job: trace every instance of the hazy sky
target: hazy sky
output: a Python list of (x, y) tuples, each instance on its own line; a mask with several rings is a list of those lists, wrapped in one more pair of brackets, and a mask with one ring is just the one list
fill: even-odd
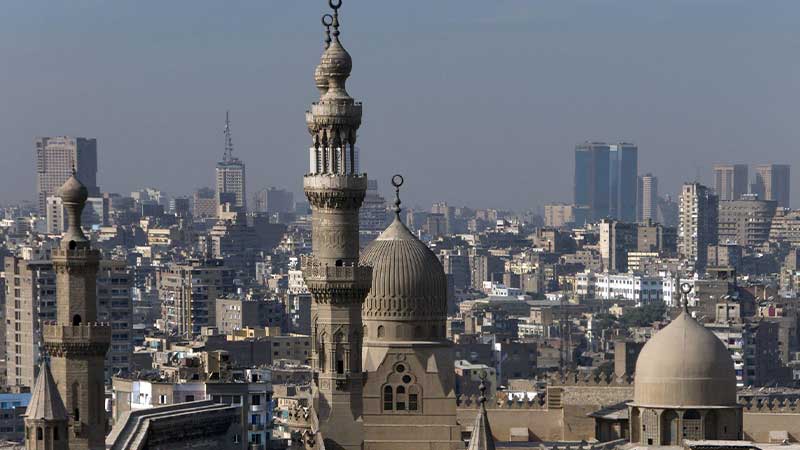
[[(662, 191), (676, 192), (680, 182), (700, 177), (710, 183), (710, 165), (716, 162), (777, 162), (794, 164), (793, 204), (800, 205), (800, 41), (798, 1), (706, 0), (406, 0), (343, 0), (342, 40), (355, 59), (348, 91), (364, 103), (364, 120), (360, 131), (361, 165), (389, 195), (388, 179), (395, 171), (406, 175), (405, 202), (424, 205), (436, 200), (475, 206), (524, 208), (572, 198), (573, 145), (584, 140), (629, 140), (640, 144), (640, 173), (651, 171), (661, 179)], [(325, 0), (3, 0), (0, 18), (0, 201), (35, 198), (34, 136), (66, 134), (99, 138), (99, 183), (104, 191), (127, 192), (138, 187), (156, 186), (174, 195), (212, 184), (214, 163), (222, 156), (224, 113), (231, 109), (236, 154), (247, 163), (249, 192), (274, 184), (300, 191), (310, 140), (302, 115), (316, 95), (312, 75), (323, 46), (319, 16), (327, 10)]]

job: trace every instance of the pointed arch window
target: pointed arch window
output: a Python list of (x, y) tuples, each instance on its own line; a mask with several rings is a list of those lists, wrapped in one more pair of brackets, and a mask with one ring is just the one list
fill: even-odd
[(399, 386), (396, 388), (396, 392), (395, 407), (396, 411), (404, 411), (406, 408), (406, 390), (404, 386)]
[(393, 387), (388, 385), (384, 387), (383, 394), (383, 411), (393, 411)]

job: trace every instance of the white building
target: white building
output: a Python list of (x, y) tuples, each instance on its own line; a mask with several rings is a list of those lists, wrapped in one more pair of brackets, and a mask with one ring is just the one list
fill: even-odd
[(663, 281), (661, 277), (657, 277), (634, 274), (596, 274), (589, 271), (576, 275), (576, 295), (608, 300), (623, 300), (634, 301), (639, 305), (663, 300)]

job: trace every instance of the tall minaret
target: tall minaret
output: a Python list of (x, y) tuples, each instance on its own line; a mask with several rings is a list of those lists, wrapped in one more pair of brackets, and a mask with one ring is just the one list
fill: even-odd
[(109, 325), (97, 323), (96, 277), (100, 258), (99, 252), (91, 248), (90, 243), (81, 229), (81, 214), (88, 196), (88, 191), (73, 174), (58, 191), (68, 216), (68, 230), (64, 233), (59, 249), (52, 249), (52, 261), (56, 272), (57, 302), (57, 322), (45, 324), (43, 331), (46, 351), (51, 357), (51, 368), (69, 417), (68, 441), (70, 450), (105, 450), (106, 414), (104, 404), (104, 369), (105, 355), (110, 343), (111, 331)]
[(362, 106), (346, 93), (345, 84), (352, 68), (352, 59), (340, 42), (338, 10), (342, 0), (328, 0), (334, 14), (323, 15), (323, 23), (327, 28), (325, 49), (315, 73), (315, 80), (320, 93), (320, 100), (312, 105), (305, 117), (312, 140), (310, 172), (304, 178), (304, 190), (312, 209), (313, 256), (303, 260), (303, 275), (314, 300), (312, 310), (313, 336), (313, 361), (315, 377), (315, 403), (326, 448), (355, 450), (361, 448), (363, 440), (362, 415), (362, 375), (361, 350), (363, 337), (361, 313), (362, 304), (371, 286), (371, 268), (359, 265), (359, 210), (367, 190), (367, 176), (356, 172), (356, 134), (361, 122)]

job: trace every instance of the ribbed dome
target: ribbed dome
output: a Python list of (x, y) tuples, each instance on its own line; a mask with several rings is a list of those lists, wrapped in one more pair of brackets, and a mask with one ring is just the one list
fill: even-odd
[(694, 320), (685, 310), (670, 324), (650, 339), (643, 348), (636, 362), (634, 404), (642, 406), (736, 406), (736, 377), (732, 359), (723, 343), (710, 331)]
[(82, 203), (86, 201), (88, 197), (88, 189), (73, 175), (58, 189), (58, 194), (64, 203)]
[(391, 225), (362, 252), (360, 264), (372, 266), (372, 286), (363, 306), (363, 316), (366, 323), (377, 321), (390, 323), (397, 327), (397, 336), (392, 336), (394, 328), (387, 330), (385, 335), (376, 335), (377, 337), (396, 338), (407, 340), (424, 340), (443, 338), (443, 325), (446, 318), (447, 286), (445, 273), (440, 262), (434, 253), (422, 242), (413, 235), (399, 219), (395, 218)]

